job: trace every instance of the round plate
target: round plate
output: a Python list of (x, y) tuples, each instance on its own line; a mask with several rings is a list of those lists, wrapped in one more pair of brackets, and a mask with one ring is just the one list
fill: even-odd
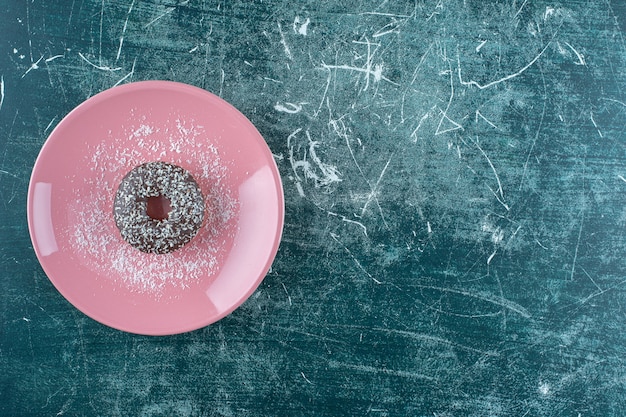
[[(113, 328), (140, 334), (159, 335), (180, 333), (200, 328), (219, 320), (241, 305), (258, 286), (269, 269), (278, 249), (284, 220), (284, 198), (278, 170), (268, 146), (250, 121), (222, 99), (204, 90), (184, 84), (162, 81), (145, 81), (119, 86), (96, 95), (77, 107), (58, 124), (44, 145), (34, 166), (28, 193), (28, 221), (31, 238), (38, 258), (48, 277), (67, 300), (90, 317)], [(178, 165), (189, 171), (201, 187), (206, 206), (205, 221), (197, 235), (185, 246), (169, 254), (146, 254), (132, 247), (123, 240), (113, 218), (113, 200), (120, 181), (133, 167), (149, 161), (163, 161)]]

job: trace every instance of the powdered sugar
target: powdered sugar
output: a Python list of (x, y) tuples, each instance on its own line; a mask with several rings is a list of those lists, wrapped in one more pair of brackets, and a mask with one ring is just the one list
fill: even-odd
[[(92, 176), (76, 180), (75, 199), (68, 215), (72, 217), (69, 241), (73, 250), (83, 264), (100, 276), (115, 280), (120, 284), (134, 291), (159, 295), (167, 288), (187, 288), (203, 280), (209, 279), (219, 271), (220, 262), (229, 249), (236, 232), (236, 224), (233, 220), (238, 213), (238, 204), (230, 183), (230, 170), (220, 157), (219, 150), (214, 146), (209, 133), (194, 121), (174, 115), (168, 119), (159, 123), (146, 121), (146, 116), (135, 118), (117, 132), (112, 132), (95, 147), (82, 163), (90, 164)], [(122, 239), (113, 219), (113, 200), (120, 181), (130, 170), (139, 165), (150, 161), (162, 161), (176, 164), (190, 171), (202, 189), (206, 208), (204, 224), (194, 239), (183, 247), (171, 253), (163, 254), (144, 253), (132, 247)]]

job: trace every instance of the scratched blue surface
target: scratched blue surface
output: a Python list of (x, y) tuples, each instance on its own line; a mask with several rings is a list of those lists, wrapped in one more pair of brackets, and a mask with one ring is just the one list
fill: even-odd
[[(472, 0), (263, 2), (96, 0), (73, 1), (7, 0), (0, 5), (0, 415), (13, 416), (109, 415), (114, 416), (352, 415), (393, 416), (626, 416), (626, 43), (626, 4), (617, 0), (564, 1)], [(53, 127), (78, 103), (113, 85), (148, 79), (170, 79), (199, 86), (224, 97), (251, 119), (265, 137), (279, 166), (287, 197), (284, 238), (273, 268), (255, 294), (238, 310), (217, 324), (188, 334), (155, 339), (111, 330), (76, 311), (53, 287), (38, 264), (28, 236), (25, 211), (29, 175), (38, 152)]]

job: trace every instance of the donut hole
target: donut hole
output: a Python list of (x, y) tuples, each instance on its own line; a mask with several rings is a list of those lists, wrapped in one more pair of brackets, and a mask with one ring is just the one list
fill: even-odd
[(171, 209), (171, 202), (165, 195), (160, 195), (147, 198), (146, 213), (151, 219), (156, 220), (164, 220), (168, 219)]

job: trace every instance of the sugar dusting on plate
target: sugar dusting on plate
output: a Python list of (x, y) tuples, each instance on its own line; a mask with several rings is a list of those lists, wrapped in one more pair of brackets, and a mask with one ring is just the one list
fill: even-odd
[[(87, 160), (76, 162), (89, 164), (93, 175), (87, 178), (77, 178), (73, 179), (75, 198), (68, 213), (72, 227), (68, 231), (71, 248), (81, 263), (102, 277), (113, 279), (130, 290), (143, 293), (151, 293), (158, 297), (168, 286), (179, 289), (187, 288), (203, 279), (208, 279), (219, 272), (220, 262), (228, 250), (236, 233), (236, 224), (231, 220), (237, 217), (238, 205), (236, 197), (229, 186), (229, 169), (221, 159), (217, 148), (213, 146), (204, 127), (180, 117), (173, 117), (164, 122), (149, 122), (142, 115), (118, 132), (109, 132), (109, 136), (92, 149)], [(119, 183), (126, 173), (140, 164), (157, 160), (176, 164), (190, 171), (202, 189), (206, 205), (205, 222), (195, 238), (182, 248), (167, 254), (154, 254), (144, 253), (134, 248), (123, 240), (113, 220), (113, 199)]]

